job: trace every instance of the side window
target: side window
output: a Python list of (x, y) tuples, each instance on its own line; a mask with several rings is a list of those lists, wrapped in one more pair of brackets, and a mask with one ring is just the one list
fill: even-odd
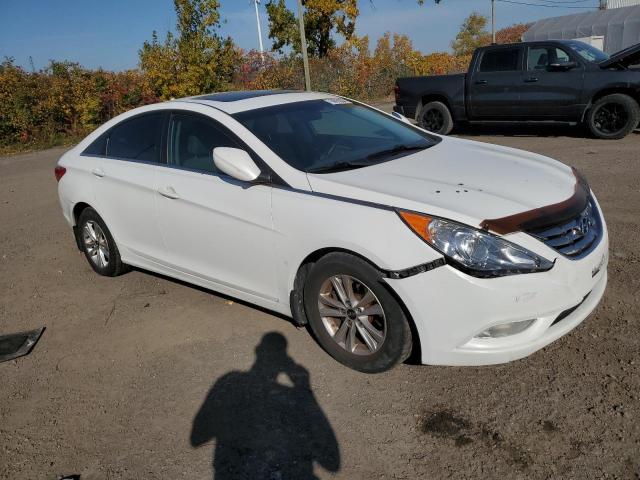
[(556, 57), (554, 61), (558, 63), (566, 63), (571, 61), (571, 60), (567, 52), (559, 48), (555, 48), (555, 57)]
[(141, 115), (125, 121), (111, 129), (108, 135), (106, 150), (106, 156), (111, 157), (160, 163), (161, 159), (161, 135), (164, 113), (151, 113)]
[(542, 70), (546, 69), (550, 62), (549, 53), (548, 49), (545, 47), (531, 47), (528, 51), (528, 59), (527, 63), (528, 67), (528, 70)]
[(170, 163), (187, 169), (212, 173), (218, 173), (213, 161), (212, 152), (215, 147), (238, 147), (237, 143), (211, 120), (194, 115), (174, 114), (171, 121), (169, 139), (169, 155)]
[(91, 143), (81, 154), (85, 155), (104, 156), (106, 152), (106, 143), (107, 135), (103, 134)]
[(480, 72), (490, 72), (513, 71), (519, 70), (518, 65), (519, 48), (509, 48), (507, 49), (499, 49), (491, 51), (487, 51), (483, 54), (480, 66)]

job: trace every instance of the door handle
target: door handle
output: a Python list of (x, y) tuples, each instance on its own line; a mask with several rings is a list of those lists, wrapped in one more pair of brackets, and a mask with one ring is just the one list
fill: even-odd
[(525, 78), (524, 81), (526, 83), (534, 83), (539, 81), (540, 80), (536, 77), (527, 77), (529, 78)]
[(174, 189), (173, 187), (169, 186), (166, 187), (157, 189), (157, 192), (161, 195), (167, 198), (172, 199), (179, 199), (180, 197)]
[(92, 170), (92, 174), (96, 176), (101, 178), (105, 176), (105, 172), (100, 168), (95, 168)]
[(484, 85), (488, 84), (488, 81), (486, 80), (476, 80), (475, 83), (477, 85)]

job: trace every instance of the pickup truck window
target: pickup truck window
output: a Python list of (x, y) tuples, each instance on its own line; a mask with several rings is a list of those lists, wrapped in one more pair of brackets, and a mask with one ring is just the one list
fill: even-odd
[(482, 58), (479, 70), (481, 72), (491, 72), (514, 71), (519, 70), (518, 66), (519, 48), (510, 48), (508, 49), (501, 49), (490, 51), (485, 51)]
[(528, 70), (545, 70), (549, 64), (556, 63), (566, 63), (570, 61), (570, 57), (568, 53), (561, 48), (540, 46), (542, 47), (532, 47), (528, 49), (527, 64)]

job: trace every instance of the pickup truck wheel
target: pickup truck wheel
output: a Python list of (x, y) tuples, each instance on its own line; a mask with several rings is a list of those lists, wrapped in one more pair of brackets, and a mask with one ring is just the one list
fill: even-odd
[(437, 134), (446, 135), (452, 131), (453, 127), (453, 121), (451, 113), (448, 107), (443, 103), (438, 101), (434, 101), (428, 103), (422, 107), (420, 114), (419, 123), (422, 128)]
[(612, 94), (603, 97), (595, 102), (587, 114), (586, 122), (591, 132), (595, 137), (603, 139), (621, 139), (633, 131), (637, 126), (640, 120), (640, 108), (637, 102), (632, 98), (627, 95), (621, 94)]

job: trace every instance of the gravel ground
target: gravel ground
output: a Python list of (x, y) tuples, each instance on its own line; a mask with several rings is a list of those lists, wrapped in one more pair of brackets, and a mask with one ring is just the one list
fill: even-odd
[[(212, 478), (214, 457), (219, 478), (240, 478), (240, 470), (255, 478), (405, 478), (622, 478), (640, 479), (640, 336), (639, 214), (640, 210), (640, 133), (619, 141), (586, 140), (578, 129), (565, 127), (478, 127), (461, 132), (461, 136), (536, 151), (577, 167), (587, 176), (603, 207), (612, 240), (608, 290), (598, 309), (576, 330), (528, 358), (502, 366), (454, 368), (405, 365), (375, 377), (348, 370), (323, 353), (306, 331), (297, 329), (285, 319), (197, 288), (137, 270), (115, 279), (96, 276), (76, 248), (58, 207), (53, 168), (63, 149), (0, 158), (0, 334), (44, 326), (48, 327), (32, 354), (0, 365), (0, 477), (10, 479), (56, 479), (63, 474), (81, 474), (82, 479), (121, 479)], [(277, 467), (267, 473), (254, 467), (265, 458)], [(229, 449), (226, 444), (240, 440), (247, 445), (242, 451)]]

